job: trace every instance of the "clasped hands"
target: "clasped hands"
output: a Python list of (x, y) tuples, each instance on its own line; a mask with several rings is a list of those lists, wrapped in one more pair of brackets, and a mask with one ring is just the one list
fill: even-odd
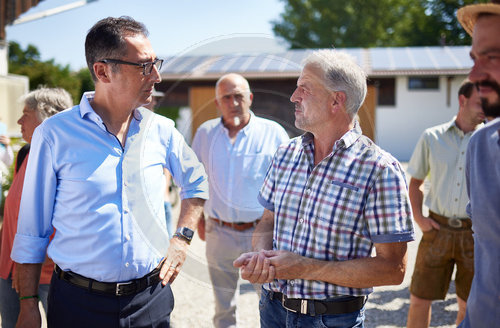
[(242, 278), (252, 283), (265, 283), (270, 282), (275, 279), (293, 279), (302, 278), (307, 268), (307, 261), (308, 259), (292, 252), (280, 250), (260, 250), (260, 251), (244, 253), (233, 262), (234, 267), (240, 268)]

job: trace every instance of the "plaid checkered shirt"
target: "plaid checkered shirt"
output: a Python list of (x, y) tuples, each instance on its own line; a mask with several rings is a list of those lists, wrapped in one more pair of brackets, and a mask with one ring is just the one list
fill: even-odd
[[(280, 146), (274, 157), (259, 195), (259, 202), (274, 214), (273, 249), (293, 252), (309, 258), (327, 261), (342, 261), (370, 257), (374, 243), (408, 242), (414, 239), (411, 210), (404, 172), (399, 162), (364, 136), (357, 125), (336, 142), (331, 153), (314, 167), (313, 136), (309, 133), (293, 139), (288, 143)], [(292, 280), (276, 280), (264, 287), (270, 290), (283, 293), (292, 298), (323, 299), (342, 295), (363, 296), (372, 292), (373, 288), (351, 288), (323, 282), (298, 279)]]

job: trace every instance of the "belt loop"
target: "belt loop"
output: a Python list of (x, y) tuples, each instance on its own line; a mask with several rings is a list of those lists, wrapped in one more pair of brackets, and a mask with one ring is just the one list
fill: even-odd
[(268, 294), (270, 300), (273, 300), (274, 299), (273, 295), (274, 297), (274, 292), (270, 290), (269, 292), (269, 296)]
[(315, 310), (315, 306), (314, 301), (309, 301), (308, 304), (308, 309), (311, 316), (315, 316), (316, 315)]
[(92, 279), (89, 279), (88, 290), (90, 293), (92, 291), (93, 281)]

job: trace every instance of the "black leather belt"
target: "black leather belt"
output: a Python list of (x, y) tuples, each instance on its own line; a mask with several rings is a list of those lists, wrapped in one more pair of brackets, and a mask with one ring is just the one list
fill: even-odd
[(69, 271), (63, 271), (60, 267), (56, 265), (54, 270), (56, 275), (59, 279), (64, 280), (76, 286), (87, 289), (94, 292), (98, 292), (111, 295), (120, 296), (124, 296), (136, 294), (144, 290), (149, 286), (157, 284), (160, 280), (159, 274), (160, 270), (159, 268), (154, 269), (153, 271), (141, 278), (121, 283), (114, 283), (100, 282)]
[(323, 315), (342, 314), (349, 313), (360, 310), (364, 305), (367, 297), (363, 296), (358, 297), (354, 296), (337, 300), (326, 301), (306, 299), (288, 298), (284, 294), (277, 292), (270, 292), (270, 299), (277, 299), (281, 301), (283, 307), (288, 310), (294, 312), (313, 316), (318, 315)]

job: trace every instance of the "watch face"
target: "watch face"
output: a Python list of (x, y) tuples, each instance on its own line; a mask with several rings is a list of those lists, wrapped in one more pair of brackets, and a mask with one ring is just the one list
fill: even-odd
[(190, 239), (193, 237), (194, 233), (194, 231), (188, 228), (184, 228), (182, 232), (184, 236), (185, 236)]

